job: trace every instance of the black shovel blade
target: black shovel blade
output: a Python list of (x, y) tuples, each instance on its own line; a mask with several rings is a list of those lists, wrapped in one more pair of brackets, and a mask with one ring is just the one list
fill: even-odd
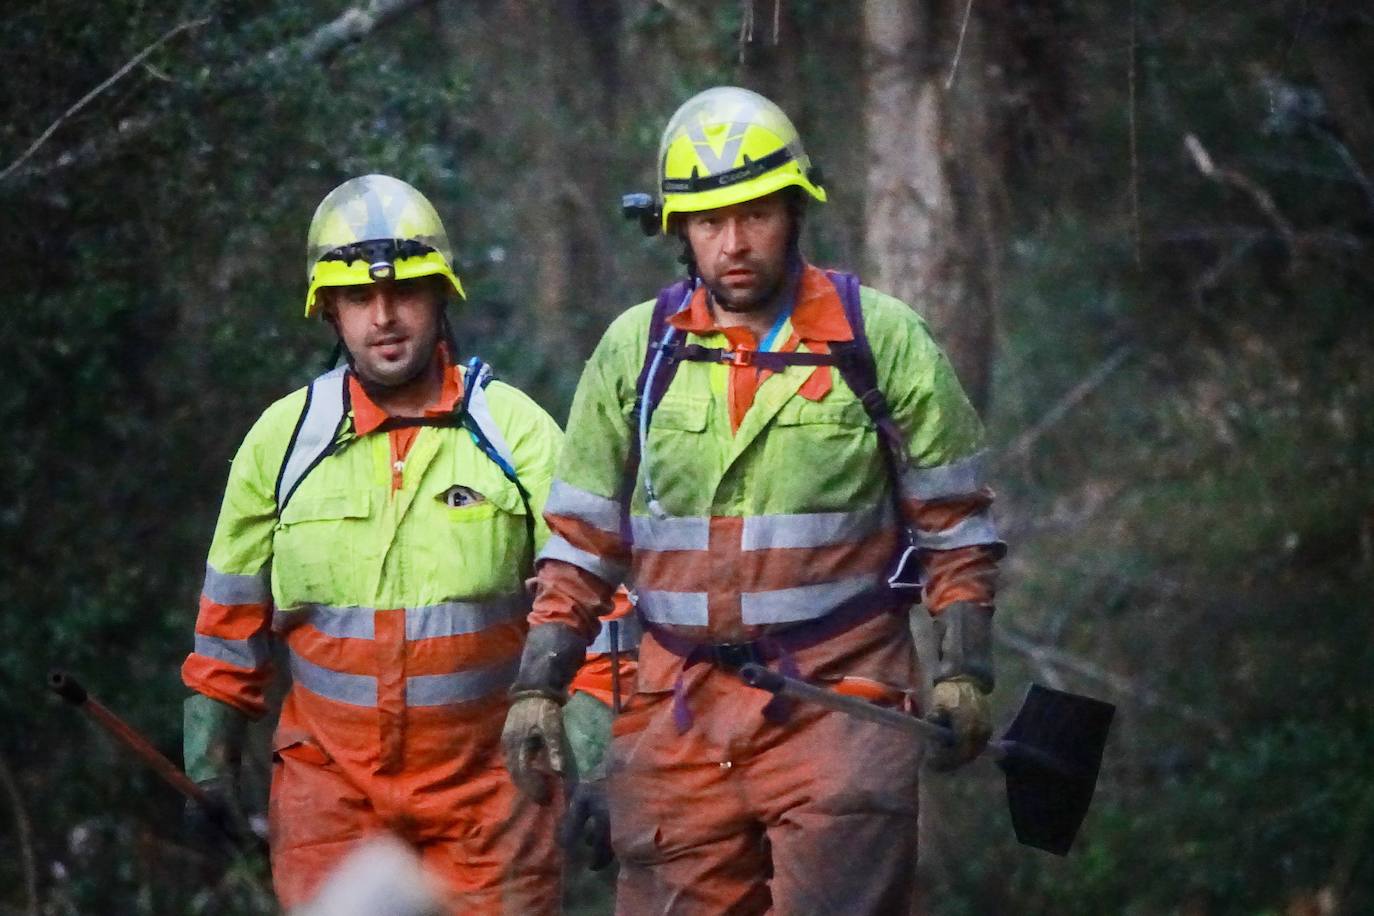
[(1018, 842), (1062, 856), (1068, 853), (1091, 802), (1115, 706), (1104, 701), (1051, 689), (1035, 684), (1030, 687), (1022, 707), (1000, 742), (1004, 754), (998, 763), (1005, 773), (1009, 808)]

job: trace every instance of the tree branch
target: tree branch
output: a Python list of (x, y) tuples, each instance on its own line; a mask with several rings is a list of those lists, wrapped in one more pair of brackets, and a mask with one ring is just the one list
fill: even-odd
[(211, 20), (203, 18), (182, 23), (169, 30), (130, 59), (113, 74), (72, 105), (60, 116), (16, 159), (0, 173), (0, 183), (25, 162), (66, 122), (140, 64), (160, 46), (182, 32), (205, 25)]
[(5, 759), (0, 755), (0, 784), (9, 798), (13, 809), (17, 840), (19, 847), (27, 899), (26, 916), (39, 916), (39, 904), (36, 861), (32, 843), (32, 828), (24, 806), (24, 800), (12, 771)]
[(1032, 426), (1019, 435), (1015, 441), (1002, 452), (1001, 462), (1026, 455), (1040, 438), (1106, 381), (1125, 361), (1135, 348), (1129, 344), (1123, 344), (1116, 349), (1099, 365), (1061, 398)]
[(1263, 188), (1242, 173), (1217, 166), (1196, 136), (1190, 133), (1184, 136), (1184, 144), (1199, 170), (1204, 176), (1224, 184), (1228, 184), (1242, 190), (1252, 198), (1258, 207), (1270, 220), (1291, 250), (1295, 250), (1296, 232), (1293, 226), (1279, 210), (1272, 196)]
[[(405, 14), (434, 0), (371, 0), (366, 6), (347, 10), (305, 36), (283, 43), (251, 62), (235, 68), (214, 84), (213, 98), (229, 98), (258, 84), (252, 77), (266, 70), (278, 69), (293, 62), (315, 63), (327, 61), (349, 44), (361, 41)], [(86, 142), (76, 149), (64, 153), (44, 167), (24, 169), (17, 177), (30, 178), (42, 177), (70, 166), (97, 162), (147, 133), (159, 122), (161, 116), (152, 114), (123, 120), (113, 134)], [(0, 174), (1, 182), (14, 171), (27, 154)], [(141, 58), (129, 62), (136, 65)]]

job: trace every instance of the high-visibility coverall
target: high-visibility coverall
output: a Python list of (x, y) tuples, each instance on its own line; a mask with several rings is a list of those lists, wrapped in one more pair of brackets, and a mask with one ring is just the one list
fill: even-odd
[[(614, 321), (581, 376), (546, 514), (553, 534), (541, 555), (540, 588), (530, 622), (568, 625), (589, 639), (596, 631), (594, 595), (629, 577), (644, 623), (635, 697), (614, 724), (610, 789), (613, 844), (622, 865), (617, 907), (620, 913), (905, 913), (914, 890), (919, 745), (900, 733), (812, 706), (765, 716), (769, 696), (744, 685), (721, 663), (730, 650), (687, 648), (754, 641), (752, 648), (781, 647), (771, 662), (819, 683), (886, 684), (894, 697), (918, 683), (904, 603), (849, 621), (831, 612), (883, 582), (900, 537), (891, 483), (870, 417), (834, 367), (793, 367), (771, 374), (746, 365), (683, 362), (655, 412), (629, 505), (631, 544), (621, 534), (622, 477), (636, 427), (635, 387), (645, 356), (652, 303), (642, 303)], [(881, 386), (912, 456), (897, 493), (902, 521), (914, 528), (923, 566), (926, 604), (934, 614), (957, 600), (992, 606), (998, 542), (981, 473), (981, 426), (948, 364), (915, 311), (889, 296), (863, 287), (860, 300)], [(830, 341), (853, 339), (837, 293), (825, 272), (805, 265), (774, 349), (825, 352)], [(748, 328), (718, 329), (700, 289), (688, 308), (669, 319), (692, 343), (740, 351), (758, 345)], [(649, 514), (642, 481), (650, 474), (666, 517)]]
[[(305, 901), (358, 839), (384, 829), (404, 838), (455, 891), (455, 913), (557, 913), (560, 859), (553, 839), (557, 806), (539, 808), (516, 791), (503, 764), (499, 738), (525, 634), (529, 601), (524, 585), (532, 552), (548, 535), (541, 522), (530, 545), (520, 492), (462, 428), (423, 427), (378, 431), (385, 417), (353, 379), (341, 447), (310, 471), (278, 517), (273, 490), (306, 396), (302, 389), (273, 404), (254, 425), (234, 459), (207, 566), (193, 652), (182, 667), (186, 685), (256, 718), (264, 713), (264, 688), (271, 677), (269, 639), (284, 641), (293, 680), (275, 736), (269, 819), (274, 884), (284, 907)], [(553, 420), (526, 395), (495, 381), (484, 388), (490, 412), (514, 457), (517, 473), (537, 513), (545, 501), (562, 434)], [(441, 399), (429, 413), (448, 413), (462, 393), (463, 370), (448, 364)]]

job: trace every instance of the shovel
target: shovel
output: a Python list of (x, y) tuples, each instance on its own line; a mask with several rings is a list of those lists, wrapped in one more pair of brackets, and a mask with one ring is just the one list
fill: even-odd
[[(983, 754), (993, 759), (1005, 774), (1008, 803), (1018, 842), (1059, 855), (1067, 855), (1090, 804), (1115, 707), (1111, 703), (1032, 684), (1018, 713), (1003, 737), (989, 742)], [(813, 703), (927, 739), (954, 743), (951, 729), (891, 708), (880, 707), (860, 698), (844, 695), (777, 673), (755, 662), (741, 666), (740, 677), (748, 684), (776, 695)]]

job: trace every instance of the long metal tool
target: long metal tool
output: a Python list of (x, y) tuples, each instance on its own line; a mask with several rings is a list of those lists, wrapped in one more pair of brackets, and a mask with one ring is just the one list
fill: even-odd
[(165, 782), (200, 808), (208, 820), (216, 826), (234, 846), (244, 851), (265, 854), (267, 849), (259, 837), (236, 827), (222, 806), (217, 804), (174, 763), (159, 751), (148, 739), (89, 694), (75, 678), (61, 671), (51, 671), (48, 677), (48, 687), (64, 700), (78, 709), (148, 766)]
[[(1005, 736), (989, 742), (983, 754), (993, 759), (1005, 774), (1009, 809), (1018, 842), (1063, 856), (1068, 852), (1090, 805), (1115, 707), (1110, 703), (1033, 684)], [(778, 695), (816, 704), (930, 740), (953, 743), (953, 731), (942, 725), (788, 677), (753, 662), (740, 667), (740, 677), (749, 685)]]

